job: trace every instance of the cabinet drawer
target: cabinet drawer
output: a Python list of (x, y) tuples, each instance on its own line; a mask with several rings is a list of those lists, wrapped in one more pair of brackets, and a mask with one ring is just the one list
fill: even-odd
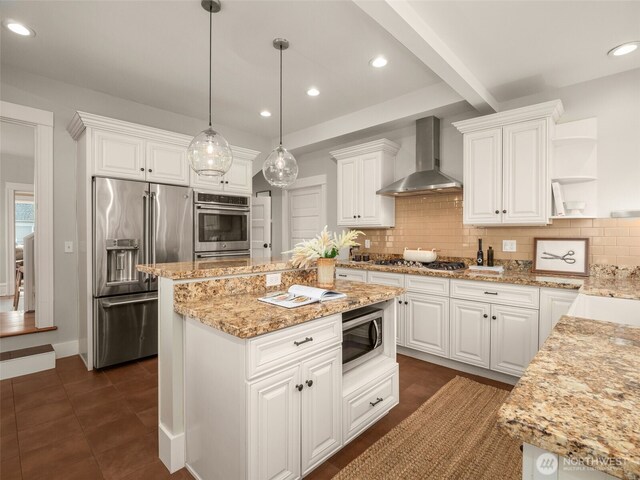
[(397, 287), (404, 288), (405, 284), (405, 275), (401, 274), (393, 273), (381, 272), (373, 271), (369, 271), (367, 278), (369, 283), (385, 285)]
[(344, 421), (344, 438), (345, 444), (360, 433), (393, 407), (398, 404), (399, 398), (399, 383), (398, 368), (397, 366), (382, 376), (377, 378), (354, 393), (345, 399), (343, 415)]
[(521, 307), (539, 309), (539, 289), (535, 287), (494, 283), (495, 282), (486, 282), (459, 280), (451, 280), (451, 297), (472, 300), (478, 300), (495, 304), (500, 304), (517, 306)]
[(411, 292), (426, 293), (445, 296), (449, 296), (449, 286), (450, 280), (446, 278), (431, 277), (427, 276), (406, 275), (405, 283), (407, 290)]
[(306, 323), (280, 331), (264, 335), (248, 341), (247, 356), (247, 378), (251, 378), (300, 359), (309, 354), (335, 344), (340, 344), (342, 340), (342, 320), (341, 315), (332, 315), (332, 316)]
[(367, 271), (365, 270), (339, 268), (338, 268), (337, 267), (336, 272), (337, 278), (342, 280), (357, 281), (366, 283), (367, 279)]

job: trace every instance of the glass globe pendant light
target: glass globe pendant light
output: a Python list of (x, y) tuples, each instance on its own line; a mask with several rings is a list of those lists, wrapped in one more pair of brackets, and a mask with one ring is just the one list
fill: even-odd
[(274, 149), (266, 159), (263, 165), (263, 174), (268, 183), (279, 188), (285, 188), (295, 182), (298, 174), (298, 166), (294, 157), (282, 144), (282, 52), (289, 47), (289, 43), (286, 39), (276, 38), (273, 42), (273, 47), (280, 51), (280, 123), (279, 146)]
[(209, 176), (221, 176), (227, 173), (232, 165), (233, 159), (232, 152), (226, 139), (212, 128), (211, 115), (212, 98), (211, 93), (212, 59), (212, 14), (221, 10), (221, 4), (219, 0), (202, 0), (201, 5), (209, 13), (209, 124), (207, 128), (195, 136), (188, 147), (187, 154), (190, 166), (198, 175)]

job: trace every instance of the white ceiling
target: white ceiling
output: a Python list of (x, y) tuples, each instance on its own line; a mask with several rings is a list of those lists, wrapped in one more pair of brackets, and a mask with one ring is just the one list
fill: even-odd
[[(301, 129), (352, 111), (408, 93), (441, 81), (433, 72), (350, 1), (245, 1), (223, 0), (222, 11), (214, 16), (214, 121), (270, 138), (277, 137), (278, 113), (278, 53), (271, 45), (275, 37), (286, 37), (292, 45), (284, 54), (284, 83), (285, 133)], [(204, 119), (207, 115), (208, 58), (208, 14), (201, 8), (199, 0), (186, 1), (36, 1), (2, 2), (3, 15), (26, 23), (37, 32), (36, 38), (20, 38), (2, 29), (2, 63), (37, 74), (167, 110)], [(367, 61), (380, 52), (390, 59), (387, 69), (370, 68)], [(320, 97), (308, 97), (305, 90), (313, 85), (321, 91)], [(269, 120), (258, 116), (261, 109), (269, 109), (274, 114)]]

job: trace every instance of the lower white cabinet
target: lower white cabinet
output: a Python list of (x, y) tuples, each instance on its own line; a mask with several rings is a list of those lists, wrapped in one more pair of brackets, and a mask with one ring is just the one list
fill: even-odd
[(490, 336), (491, 332), (490, 323), (491, 308), (489, 304), (466, 300), (451, 299), (450, 331), (451, 339), (451, 355), (452, 359), (486, 368), (490, 368)]
[(526, 368), (537, 352), (538, 348), (538, 311), (530, 309), (500, 305), (491, 305), (491, 369), (504, 373), (517, 376), (521, 376)]
[(445, 357), (449, 357), (449, 298), (407, 292), (405, 296), (405, 345), (410, 348)]
[(339, 268), (336, 269), (336, 275), (337, 279), (344, 280), (364, 282), (367, 282), (367, 271), (365, 270)]
[(566, 290), (546, 288), (540, 288), (540, 309), (539, 330), (538, 347), (541, 348), (542, 346), (561, 316), (565, 315), (578, 294), (578, 290)]

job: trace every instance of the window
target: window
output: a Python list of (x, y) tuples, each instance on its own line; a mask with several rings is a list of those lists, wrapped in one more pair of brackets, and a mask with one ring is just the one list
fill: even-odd
[(35, 217), (34, 204), (33, 200), (25, 200), (16, 198), (15, 203), (15, 240), (16, 246), (24, 246), (24, 237), (34, 232), (35, 222)]

